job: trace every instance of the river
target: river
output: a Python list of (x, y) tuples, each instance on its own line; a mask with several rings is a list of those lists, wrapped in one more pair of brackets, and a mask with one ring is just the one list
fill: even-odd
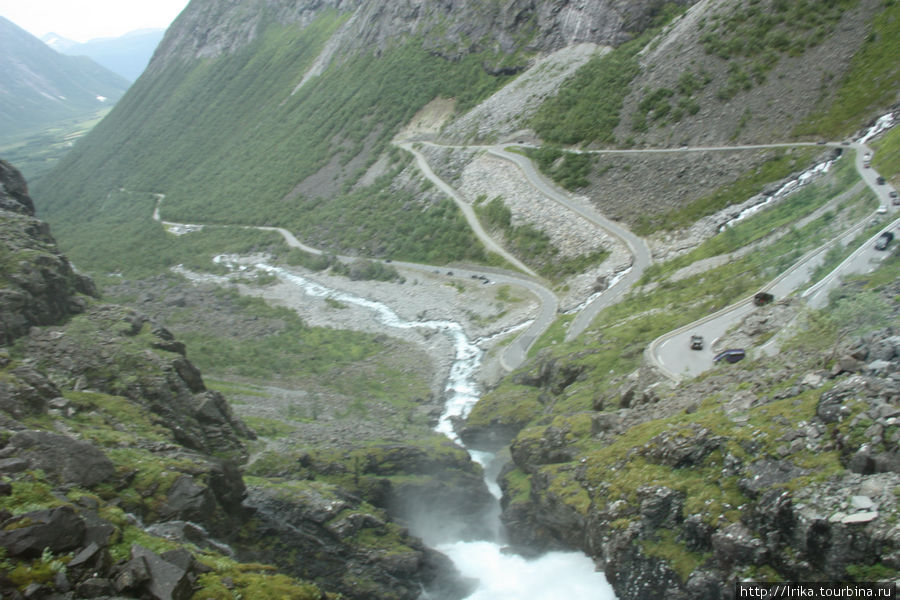
[[(448, 556), (463, 576), (476, 580), (478, 584), (467, 600), (615, 600), (615, 595), (602, 572), (597, 571), (591, 558), (580, 552), (551, 552), (535, 558), (527, 558), (505, 551), (504, 537), (499, 517), (500, 488), (494, 480), (496, 469), (490, 468), (496, 456), (482, 451), (469, 450), (471, 457), (484, 467), (485, 483), (497, 502), (492, 525), (486, 528), (483, 540), (440, 542), (434, 547)], [(445, 407), (435, 429), (465, 447), (453, 427), (455, 421), (466, 418), (480, 396), (477, 375), (482, 363), (484, 352), (480, 346), (488, 340), (470, 340), (459, 323), (447, 320), (406, 321), (386, 304), (327, 287), (282, 268), (260, 262), (254, 265), (257, 270), (276, 276), (281, 280), (296, 286), (309, 296), (315, 298), (327, 298), (368, 309), (381, 324), (389, 328), (406, 329), (430, 329), (448, 336), (454, 343), (455, 355), (445, 387)], [(234, 269), (240, 267), (224, 257), (217, 257), (217, 262)], [(442, 600), (423, 593), (423, 600)], [(410, 530), (418, 535), (414, 524)]]

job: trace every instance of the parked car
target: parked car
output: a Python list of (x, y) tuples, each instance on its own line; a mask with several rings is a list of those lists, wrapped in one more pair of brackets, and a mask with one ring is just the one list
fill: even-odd
[(880, 205), (876, 210), (877, 213), (880, 214), (886, 214), (887, 212), (887, 207), (884, 205)]
[(773, 301), (775, 297), (770, 293), (764, 292), (760, 292), (755, 295), (753, 301), (756, 306), (762, 306), (767, 304)]
[(886, 181), (884, 177), (883, 176), (879, 176), (876, 180), (877, 184), (882, 185), (886, 183)]
[(702, 336), (698, 335), (692, 335), (690, 342), (690, 348), (693, 350), (702, 350), (704, 345), (704, 341)]
[(896, 205), (900, 205), (900, 193), (899, 195), (897, 191), (890, 191), (889, 196), (892, 200), (892, 204)]
[(889, 245), (894, 238), (894, 234), (889, 231), (884, 231), (878, 238), (874, 246), (875, 249), (881, 251), (886, 250)]
[(746, 354), (744, 349), (728, 349), (718, 354), (714, 359), (714, 362), (718, 363), (723, 360), (729, 363), (735, 363), (745, 358)]

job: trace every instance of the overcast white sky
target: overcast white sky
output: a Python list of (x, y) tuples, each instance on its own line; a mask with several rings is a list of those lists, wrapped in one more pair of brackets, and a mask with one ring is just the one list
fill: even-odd
[(188, 0), (0, 0), (0, 15), (37, 37), (51, 32), (78, 42), (85, 42), (91, 39), (103, 37), (117, 37), (134, 30), (150, 28), (166, 28), (188, 3)]

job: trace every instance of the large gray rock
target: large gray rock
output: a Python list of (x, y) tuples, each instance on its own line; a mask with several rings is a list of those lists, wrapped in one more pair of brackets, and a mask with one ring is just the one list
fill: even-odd
[(68, 552), (80, 546), (85, 536), (85, 523), (71, 507), (64, 506), (52, 509), (48, 509), (21, 514), (4, 522), (0, 528), (0, 544), (10, 556), (37, 557), (47, 548), (54, 553)]
[(0, 382), (0, 411), (4, 412), (16, 419), (43, 414), (47, 411), (49, 401), (60, 396), (58, 388), (46, 377), (29, 366), (21, 365), (12, 369)]
[(150, 580), (150, 572), (147, 563), (144, 558), (139, 556), (122, 565), (114, 581), (114, 586), (117, 592), (121, 593), (126, 592), (133, 592), (138, 590)]
[(148, 594), (155, 600), (189, 600), (192, 594), (192, 583), (190, 573), (185, 569), (165, 560), (161, 556), (142, 546), (136, 544), (132, 546), (131, 553), (132, 560), (142, 559), (146, 566), (149, 577), (144, 586)]
[(656, 463), (677, 468), (688, 467), (699, 463), (712, 452), (722, 447), (725, 440), (720, 436), (713, 435), (710, 430), (693, 424), (690, 436), (681, 431), (673, 432), (667, 431), (652, 438), (640, 448), (639, 452)]
[(816, 414), (820, 419), (826, 423), (833, 423), (838, 422), (850, 414), (844, 403), (856, 394), (858, 389), (863, 385), (863, 380), (858, 377), (852, 377), (841, 381), (832, 388), (821, 395), (816, 408)]
[(730, 525), (714, 533), (711, 540), (713, 549), (719, 563), (728, 565), (741, 564), (761, 565), (766, 559), (766, 548), (762, 541), (754, 536), (743, 523), (737, 522)]
[(160, 516), (164, 519), (177, 519), (193, 521), (202, 521), (210, 515), (215, 509), (215, 497), (209, 487), (198, 483), (194, 478), (188, 475), (181, 475), (172, 485), (167, 493), (166, 502), (160, 510)]
[[(27, 354), (41, 356), (41, 367), (59, 380), (76, 382), (76, 389), (85, 389), (125, 397), (135, 404), (155, 414), (159, 421), (170, 429), (176, 442), (186, 447), (207, 454), (241, 460), (246, 459), (246, 448), (240, 438), (254, 435), (234, 414), (220, 393), (205, 389), (199, 370), (181, 355), (152, 349), (154, 342), (170, 335), (135, 311), (116, 305), (96, 305), (88, 308), (80, 320), (80, 335), (69, 335), (66, 329), (31, 331), (26, 342)], [(145, 335), (149, 327), (151, 335)]]
[(111, 460), (98, 448), (89, 443), (62, 435), (41, 431), (22, 431), (15, 434), (10, 438), (9, 447), (15, 450), (19, 457), (28, 459), (34, 468), (41, 469), (49, 476), (64, 484), (72, 484), (84, 487), (91, 487), (115, 476), (115, 468)]
[(684, 494), (664, 486), (642, 486), (637, 489), (638, 499), (640, 503), (640, 512), (642, 519), (642, 524), (646, 529), (651, 530), (664, 526), (671, 528), (678, 524), (682, 521), (682, 511), (684, 500)]
[(74, 273), (67, 259), (59, 251), (47, 225), (34, 217), (34, 207), (24, 179), (16, 169), (4, 161), (0, 161), (0, 250), (7, 258), (0, 267), (0, 344), (7, 344), (27, 333), (31, 326), (56, 324), (66, 317), (84, 311), (85, 301), (78, 294), (97, 295), (90, 279)]
[(739, 481), (738, 485), (742, 492), (751, 497), (756, 497), (763, 492), (776, 485), (788, 482), (797, 477), (804, 475), (807, 471), (786, 460), (776, 460), (765, 458), (750, 464), (746, 470), (746, 477)]

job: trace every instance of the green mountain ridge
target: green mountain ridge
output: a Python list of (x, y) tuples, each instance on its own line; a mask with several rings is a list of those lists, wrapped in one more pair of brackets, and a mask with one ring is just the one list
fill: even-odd
[(72, 42), (51, 34), (44, 36), (43, 41), (62, 54), (76, 56), (87, 56), (99, 64), (130, 81), (136, 80), (149, 62), (164, 33), (164, 29), (144, 29), (130, 32), (115, 38), (103, 38), (93, 39), (83, 43)]
[(4, 73), (0, 109), (0, 125), (4, 138), (76, 117), (85, 117), (114, 104), (128, 88), (128, 81), (85, 57), (71, 57), (58, 54), (40, 41), (4, 18), (0, 17), (0, 69)]

